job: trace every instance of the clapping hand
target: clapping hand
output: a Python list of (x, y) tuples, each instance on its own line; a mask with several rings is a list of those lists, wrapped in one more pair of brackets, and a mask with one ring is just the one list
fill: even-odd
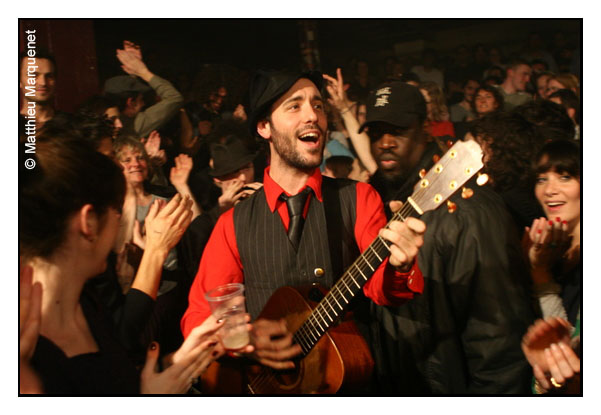
[(571, 237), (568, 233), (568, 226), (566, 221), (562, 221), (559, 217), (554, 221), (542, 217), (534, 220), (531, 227), (526, 227), (526, 231), (529, 237), (528, 252), (528, 258), (533, 269), (540, 268), (550, 269), (554, 263), (562, 258), (570, 246)]
[(141, 60), (142, 59), (142, 55), (140, 46), (130, 41), (126, 40), (124, 40), (123, 45), (123, 50), (131, 54), (137, 58)]
[(569, 380), (576, 379), (580, 371), (580, 360), (570, 345), (570, 339), (571, 325), (562, 318), (550, 317), (544, 320), (538, 320), (530, 326), (522, 341), (522, 349), (533, 370), (534, 376), (538, 382), (545, 390), (549, 390), (562, 387)]
[(193, 161), (191, 157), (185, 154), (181, 154), (174, 159), (175, 163), (175, 166), (171, 168), (170, 175), (170, 181), (174, 187), (178, 188), (178, 187), (186, 185), (191, 171), (193, 166)]
[(155, 164), (162, 165), (166, 162), (167, 158), (164, 150), (160, 149), (161, 142), (161, 138), (159, 133), (155, 130), (149, 134), (147, 139), (143, 141), (146, 152), (150, 158)]
[(116, 55), (121, 64), (121, 68), (127, 73), (134, 76), (138, 76), (147, 81), (153, 76), (152, 75), (143, 61), (141, 51), (138, 45), (128, 41), (124, 41), (124, 49), (117, 49)]
[(164, 249), (168, 251), (174, 248), (180, 240), (191, 221), (192, 217), (192, 200), (187, 196), (182, 196), (178, 193), (167, 203), (158, 199), (151, 206), (145, 221), (146, 238), (145, 241), (145, 248)]

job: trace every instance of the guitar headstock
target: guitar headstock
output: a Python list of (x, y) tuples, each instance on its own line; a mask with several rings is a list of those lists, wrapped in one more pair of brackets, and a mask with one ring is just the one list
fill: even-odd
[(467, 182), (472, 177), (483, 168), (482, 157), (482, 152), (481, 148), (477, 142), (473, 140), (456, 142), (435, 164), (421, 179), (414, 187), (414, 192), (408, 200), (417, 212), (421, 214), (427, 211), (436, 209)]

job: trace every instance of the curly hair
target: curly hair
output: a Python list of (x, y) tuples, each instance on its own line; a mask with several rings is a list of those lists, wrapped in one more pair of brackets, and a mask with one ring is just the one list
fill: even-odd
[(483, 146), (488, 157), (484, 169), (492, 179), (491, 184), (497, 191), (503, 192), (515, 187), (531, 188), (533, 181), (533, 176), (531, 170), (531, 166), (536, 154), (543, 144), (543, 140), (537, 127), (518, 113), (492, 112), (474, 121), (468, 130)]
[(529, 122), (535, 125), (546, 141), (557, 139), (570, 139), (574, 137), (575, 131), (575, 125), (568, 115), (566, 110), (563, 106), (548, 100), (538, 100), (536, 101), (530, 101), (515, 108), (511, 111), (520, 115)]
[(446, 103), (444, 95), (440, 87), (434, 82), (423, 82), (419, 84), (419, 88), (424, 90), (428, 92), (430, 98), (431, 108), (431, 115), (432, 119), (429, 121), (448, 121), (449, 113)]

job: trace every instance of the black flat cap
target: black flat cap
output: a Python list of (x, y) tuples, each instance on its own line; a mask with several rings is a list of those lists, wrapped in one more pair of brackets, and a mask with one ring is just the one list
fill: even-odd
[(322, 90), (323, 80), (322, 73), (317, 71), (301, 72), (291, 72), (268, 70), (258, 70), (251, 80), (249, 90), (249, 112), (248, 123), (250, 131), (253, 136), (257, 134), (256, 129), (256, 124), (274, 102), (290, 89), (299, 79), (306, 78), (312, 81), (316, 86), (318, 90)]

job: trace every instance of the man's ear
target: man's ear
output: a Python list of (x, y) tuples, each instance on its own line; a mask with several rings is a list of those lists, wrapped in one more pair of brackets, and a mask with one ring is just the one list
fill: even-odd
[(77, 223), (79, 227), (79, 230), (82, 236), (89, 241), (93, 241), (96, 237), (98, 230), (98, 218), (96, 212), (91, 204), (86, 204), (80, 208), (77, 214), (78, 218)]
[(262, 120), (257, 123), (257, 131), (262, 138), (266, 139), (270, 139), (271, 137), (271, 129), (270, 122), (266, 119)]
[(567, 113), (572, 120), (574, 120), (576, 111), (574, 108), (567, 108)]

